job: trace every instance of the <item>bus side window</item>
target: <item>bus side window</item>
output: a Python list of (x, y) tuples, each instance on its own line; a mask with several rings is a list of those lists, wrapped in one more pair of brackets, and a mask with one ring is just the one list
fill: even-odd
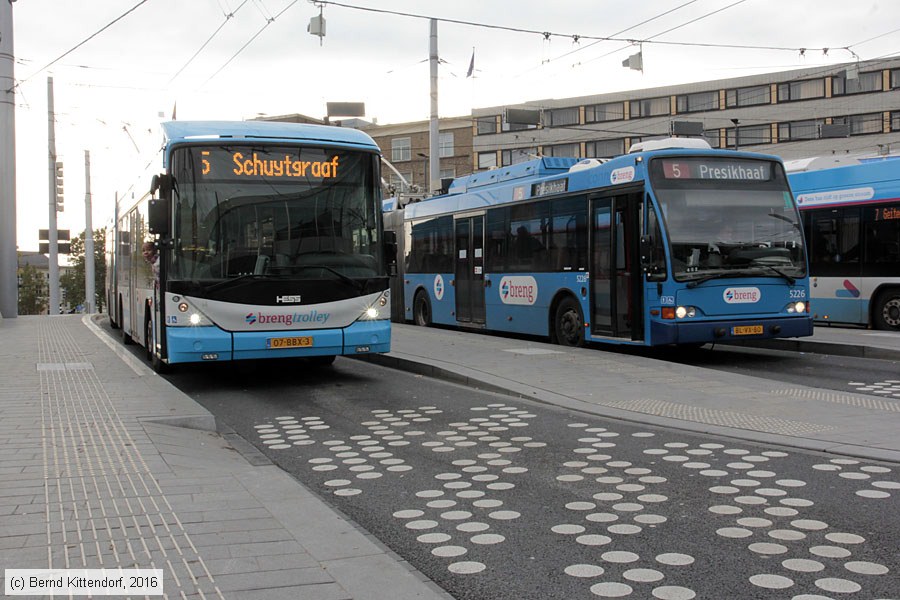
[(647, 216), (647, 232), (651, 239), (651, 248), (648, 272), (648, 280), (653, 281), (664, 281), (667, 277), (667, 271), (662, 236), (658, 218), (648, 195), (647, 197), (645, 213)]

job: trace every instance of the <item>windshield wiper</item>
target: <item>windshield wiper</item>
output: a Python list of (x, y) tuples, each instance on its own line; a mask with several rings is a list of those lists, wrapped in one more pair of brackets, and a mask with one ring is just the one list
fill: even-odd
[(752, 266), (757, 267), (763, 267), (769, 269), (775, 273), (779, 276), (785, 279), (790, 285), (794, 285), (796, 282), (795, 278), (785, 273), (771, 265), (763, 263), (761, 263)]
[(259, 279), (265, 277), (264, 275), (256, 274), (246, 274), (234, 278), (225, 280), (212, 285), (205, 289), (209, 292), (228, 287), (232, 287), (236, 283)]
[(686, 285), (687, 288), (693, 288), (707, 281), (720, 278), (726, 278), (735, 276), (735, 275), (743, 273), (743, 271), (729, 271), (727, 272), (720, 272), (704, 276), (694, 280), (688, 281)]

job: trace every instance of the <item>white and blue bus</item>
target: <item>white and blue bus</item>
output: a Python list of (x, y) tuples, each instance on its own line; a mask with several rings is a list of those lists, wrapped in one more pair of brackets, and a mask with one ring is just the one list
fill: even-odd
[(174, 121), (163, 124), (162, 173), (147, 181), (143, 197), (119, 200), (107, 250), (107, 298), (111, 323), (122, 330), (124, 342), (143, 344), (155, 369), (189, 362), (305, 357), (318, 364), (330, 364), (336, 356), (390, 351), (390, 317), (388, 269), (395, 258), (396, 244), (387, 242), (382, 225), (379, 149), (369, 136), (354, 129), (275, 122)]
[[(813, 316), (816, 321), (861, 325), (877, 329), (900, 331), (900, 159), (883, 159), (844, 166), (789, 173), (789, 180), (800, 208), (809, 249)], [(801, 168), (805, 168), (801, 161), (795, 161)]]
[(394, 291), (403, 307), (394, 317), (422, 325), (437, 324), (547, 337), (562, 345), (579, 346), (587, 342), (639, 345), (700, 345), (705, 343), (811, 335), (807, 262), (800, 219), (780, 158), (750, 153), (714, 150), (696, 140), (673, 139), (645, 143), (629, 154), (606, 161), (546, 157), (456, 179), (445, 193), (386, 214), (386, 227), (396, 232), (402, 258)]

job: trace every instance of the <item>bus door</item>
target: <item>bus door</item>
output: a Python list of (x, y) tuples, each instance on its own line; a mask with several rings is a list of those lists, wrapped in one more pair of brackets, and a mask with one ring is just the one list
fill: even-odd
[(591, 329), (594, 334), (636, 340), (643, 340), (643, 310), (642, 277), (639, 256), (639, 243), (642, 224), (642, 194), (639, 190), (597, 197), (591, 201), (592, 221), (591, 250)]
[(455, 278), (456, 318), (458, 322), (477, 324), (485, 324), (484, 273), (484, 214), (473, 216), (458, 217), (455, 221), (456, 255)]

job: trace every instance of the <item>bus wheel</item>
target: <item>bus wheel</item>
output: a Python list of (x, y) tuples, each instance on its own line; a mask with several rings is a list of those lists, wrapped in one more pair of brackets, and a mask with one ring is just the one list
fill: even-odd
[(585, 346), (584, 327), (584, 321), (580, 307), (576, 301), (571, 297), (567, 297), (561, 301), (557, 308), (554, 322), (556, 342), (562, 346), (581, 347)]
[(414, 321), (416, 325), (426, 327), (430, 326), (432, 322), (431, 315), (431, 309), (430, 302), (425, 292), (419, 291), (415, 297), (413, 310), (414, 316)]
[(311, 364), (318, 367), (325, 367), (330, 366), (334, 363), (336, 356), (332, 355), (326, 356), (317, 356), (309, 357), (308, 359)]
[(873, 322), (876, 329), (887, 330), (900, 330), (900, 289), (895, 288), (882, 291), (877, 295), (873, 315)]

